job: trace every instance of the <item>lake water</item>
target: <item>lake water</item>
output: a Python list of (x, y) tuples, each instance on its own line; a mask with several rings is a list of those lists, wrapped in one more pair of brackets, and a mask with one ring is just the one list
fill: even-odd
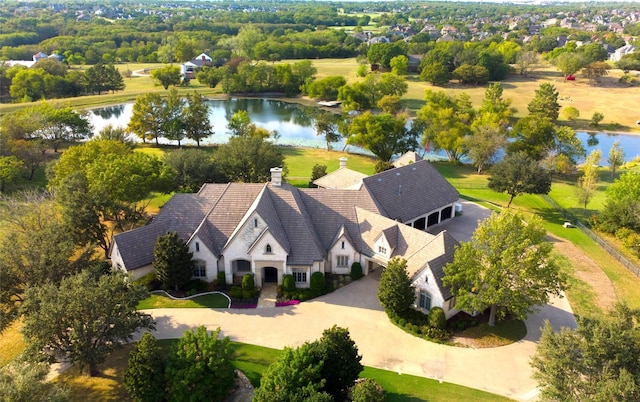
[[(280, 136), (277, 140), (277, 144), (323, 148), (327, 147), (323, 137), (316, 135), (313, 125), (314, 121), (312, 116), (317, 112), (317, 108), (273, 100), (252, 98), (248, 99), (231, 99), (206, 101), (210, 108), (209, 116), (213, 127), (214, 135), (203, 141), (202, 144), (217, 144), (226, 143), (231, 136), (226, 127), (228, 119), (238, 110), (246, 110), (255, 124), (268, 130), (277, 130)], [(640, 156), (640, 136), (624, 134), (613, 134), (599, 133), (594, 135), (579, 131), (578, 135), (588, 153), (597, 148), (602, 150), (602, 165), (608, 165), (607, 160), (609, 151), (614, 141), (618, 140), (625, 153), (625, 159), (628, 161)], [(94, 109), (88, 115), (96, 133), (105, 126), (109, 124), (126, 127), (132, 114), (133, 103), (129, 103), (106, 108)], [(434, 153), (427, 156), (440, 159), (444, 157), (444, 153)], [(350, 146), (346, 149), (353, 152), (364, 152), (357, 147)], [(332, 145), (335, 149), (342, 149), (344, 141)], [(196, 144), (190, 141), (183, 141), (187, 144)]]

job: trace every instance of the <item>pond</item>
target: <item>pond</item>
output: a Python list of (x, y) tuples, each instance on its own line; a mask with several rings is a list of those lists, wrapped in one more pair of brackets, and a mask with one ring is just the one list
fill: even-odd
[[(210, 110), (209, 115), (213, 127), (214, 135), (201, 143), (206, 144), (215, 144), (226, 143), (231, 136), (226, 127), (228, 119), (238, 110), (246, 110), (255, 124), (268, 130), (277, 130), (279, 137), (276, 142), (282, 145), (302, 146), (320, 148), (327, 147), (323, 137), (316, 135), (313, 125), (314, 121), (313, 117), (320, 109), (281, 101), (256, 98), (212, 100), (207, 101)], [(590, 134), (580, 131), (578, 135), (588, 153), (597, 148), (602, 150), (601, 165), (608, 165), (607, 160), (609, 151), (614, 141), (618, 140), (625, 153), (625, 160), (629, 161), (640, 155), (640, 136), (625, 134), (608, 134), (604, 133)], [(126, 127), (132, 114), (133, 103), (128, 103), (115, 106), (91, 110), (90, 119), (96, 133), (105, 126), (109, 124)], [(428, 154), (430, 158), (444, 158), (443, 153)], [(357, 147), (349, 146), (348, 150), (352, 152), (364, 152)], [(344, 141), (333, 145), (335, 149), (342, 149)], [(186, 140), (187, 145), (193, 143)]]

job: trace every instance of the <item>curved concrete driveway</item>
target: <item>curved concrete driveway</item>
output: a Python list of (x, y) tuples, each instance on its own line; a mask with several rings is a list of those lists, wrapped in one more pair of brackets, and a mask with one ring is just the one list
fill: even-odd
[[(320, 337), (323, 330), (334, 325), (348, 328), (363, 357), (362, 364), (394, 371), (400, 374), (410, 374), (455, 383), (521, 400), (532, 400), (537, 396), (536, 383), (531, 378), (530, 358), (534, 352), (544, 320), (548, 318), (555, 328), (576, 326), (573, 315), (566, 299), (556, 299), (527, 320), (527, 336), (521, 341), (504, 347), (488, 349), (473, 349), (453, 347), (427, 342), (404, 332), (390, 323), (376, 297), (380, 272), (374, 273), (330, 294), (296, 306), (247, 310), (243, 309), (216, 310), (210, 309), (158, 309), (146, 311), (157, 320), (157, 338), (179, 338), (184, 331), (203, 325), (210, 329), (221, 328), (222, 334), (236, 341), (280, 349), (286, 346), (297, 346), (307, 341), (312, 341)], [(465, 205), (467, 217), (471, 217), (470, 205)]]

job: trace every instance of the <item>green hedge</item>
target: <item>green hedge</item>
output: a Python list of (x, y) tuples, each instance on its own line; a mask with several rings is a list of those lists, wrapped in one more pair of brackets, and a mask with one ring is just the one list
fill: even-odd
[(310, 282), (310, 287), (312, 291), (316, 292), (320, 292), (324, 289), (325, 283), (325, 278), (323, 273), (321, 272), (315, 272), (311, 275)]
[(361, 265), (359, 262), (355, 262), (351, 265), (351, 269), (350, 276), (353, 280), (357, 280), (361, 278), (363, 275), (363, 270)]

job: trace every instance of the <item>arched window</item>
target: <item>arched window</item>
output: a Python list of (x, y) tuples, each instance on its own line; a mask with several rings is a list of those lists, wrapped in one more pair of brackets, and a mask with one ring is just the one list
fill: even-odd
[(265, 248), (265, 253), (272, 253), (272, 248), (270, 244), (267, 244)]

